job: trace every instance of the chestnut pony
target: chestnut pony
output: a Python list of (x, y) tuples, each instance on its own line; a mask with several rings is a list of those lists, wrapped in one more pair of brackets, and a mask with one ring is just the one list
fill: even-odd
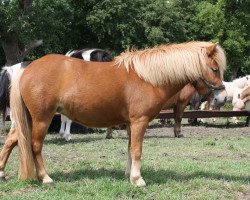
[(210, 88), (221, 88), (215, 92), (214, 97), (223, 100), (226, 94), (222, 82), (223, 72), (226, 65), (226, 58), (221, 46), (208, 42), (190, 42), (179, 44), (163, 45), (148, 49), (122, 53), (111, 62), (90, 62), (55, 54), (45, 56), (32, 62), (25, 70), (21, 70), (12, 83), (10, 98), (10, 104), (15, 122), (15, 129), (9, 134), (4, 146), (0, 155), (0, 177), (4, 177), (4, 168), (8, 157), (14, 145), (18, 142), (20, 156), (19, 175), (22, 180), (36, 178), (45, 183), (54, 182), (46, 172), (41, 152), (45, 136), (54, 114), (58, 112), (63, 114), (75, 121), (90, 127), (108, 127), (126, 122), (128, 134), (128, 160), (125, 174), (130, 177), (130, 183), (139, 186), (144, 186), (145, 184), (140, 172), (143, 137), (149, 122), (156, 117), (167, 101), (188, 83), (192, 82), (198, 92), (203, 95), (208, 92)]

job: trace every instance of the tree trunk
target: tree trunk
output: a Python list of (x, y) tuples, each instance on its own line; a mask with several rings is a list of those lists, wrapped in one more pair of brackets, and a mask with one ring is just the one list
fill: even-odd
[(1, 45), (4, 51), (6, 59), (6, 65), (9, 66), (13, 65), (17, 63), (21, 62), (19, 46), (18, 47), (18, 42), (17, 35), (14, 33), (10, 33), (6, 38), (2, 38), (1, 43)]
[[(22, 51), (22, 49), (20, 49), (18, 41), (19, 33), (15, 32), (10, 32), (3, 35), (6, 35), (6, 37), (0, 38), (0, 44), (2, 47), (4, 51), (6, 59), (6, 65), (9, 66), (10, 66), (23, 61), (24, 57), (34, 49), (42, 44), (42, 40), (39, 40), (32, 42), (26, 46), (25, 47)], [(32, 9), (32, 0), (19, 0), (19, 4), (21, 9), (23, 10), (26, 15), (29, 15)]]
[(19, 0), (19, 2), (20, 6), (25, 13), (29, 13), (31, 11), (32, 7), (32, 0)]

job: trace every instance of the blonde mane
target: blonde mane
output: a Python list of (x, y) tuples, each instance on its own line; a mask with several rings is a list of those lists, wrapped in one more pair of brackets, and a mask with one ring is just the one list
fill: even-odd
[[(115, 62), (117, 66), (123, 65), (127, 70), (134, 69), (138, 76), (151, 84), (156, 85), (169, 84), (174, 81), (180, 83), (195, 80), (202, 76), (203, 72), (208, 69), (206, 62), (207, 55), (205, 46), (206, 47), (214, 44), (210, 42), (187, 42), (189, 43), (163, 45), (148, 49), (135, 51), (128, 51), (123, 53), (115, 58)], [(226, 59), (225, 54), (221, 47), (218, 44), (212, 57), (218, 65), (220, 69), (221, 75), (223, 78), (223, 72), (226, 66)]]

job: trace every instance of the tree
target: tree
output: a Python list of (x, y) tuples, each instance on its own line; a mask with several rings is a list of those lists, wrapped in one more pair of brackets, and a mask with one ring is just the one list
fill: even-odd
[(248, 10), (249, 6), (249, 2), (245, 1), (234, 1), (226, 0), (210, 1), (209, 0), (200, 2), (195, 6), (196, 12), (193, 18), (191, 19), (192, 23), (192, 34), (195, 39), (202, 40), (210, 40), (219, 42), (223, 47), (227, 54), (228, 64), (228, 68), (226, 72), (226, 79), (230, 80), (234, 79), (238, 76), (250, 73), (250, 67), (249, 56), (250, 44), (248, 36), (249, 34), (249, 15)]
[(12, 65), (16, 63), (21, 62), (28, 53), (38, 46), (42, 44), (42, 40), (34, 41), (22, 47), (19, 44), (19, 34), (22, 29), (25, 28), (29, 17), (28, 14), (30, 14), (32, 1), (23, 0), (23, 1), (19, 0), (19, 3), (15, 1), (2, 1), (0, 10), (1, 16), (0, 40), (1, 45), (5, 53), (6, 58), (7, 62), (5, 63), (8, 65)]
[[(22, 61), (29, 53), (31, 58), (37, 57), (36, 54), (40, 55), (53, 52), (61, 52), (65, 50), (67, 43), (71, 39), (66, 39), (70, 31), (70, 25), (73, 15), (69, 5), (66, 0), (58, 0), (54, 1), (44, 0), (20, 0), (18, 1), (1, 1), (0, 12), (1, 25), (0, 28), (0, 44), (4, 51), (7, 65), (12, 65)], [(44, 48), (30, 54), (35, 48), (41, 45), (42, 43)]]
[(170, 1), (160, 0), (153, 1), (151, 0), (130, 0), (126, 1), (118, 0), (107, 0), (103, 1), (93, 0), (79, 0), (77, 1), (71, 1), (74, 8), (75, 17), (74, 19), (75, 35), (74, 40), (76, 44), (84, 46), (108, 48), (117, 54), (126, 49), (132, 47), (136, 47), (140, 48), (170, 42), (177, 42), (186, 41), (188, 38), (188, 19), (190, 18), (191, 6), (190, 6), (193, 1), (181, 0)]

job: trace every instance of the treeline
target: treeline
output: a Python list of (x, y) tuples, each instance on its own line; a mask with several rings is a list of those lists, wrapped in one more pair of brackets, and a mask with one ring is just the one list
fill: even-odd
[(107, 0), (100, 1), (96, 0), (17, 0), (0, 0), (0, 43), (2, 48), (0, 50), (0, 63), (2, 67), (5, 64), (14, 64), (23, 60), (33, 60), (49, 53), (59, 53), (63, 54), (72, 49), (79, 49), (96, 47), (109, 50), (115, 55), (129, 48), (143, 48), (165, 43), (182, 42), (193, 40), (201, 40), (217, 42), (226, 50), (228, 61), (228, 67), (225, 78), (227, 80), (250, 73), (250, 56), (249, 58), (250, 46), (249, 36), (250, 30), (249, 26), (250, 18), (249, 11), (250, 1), (246, 0), (203, 0), (199, 1), (191, 0)]

